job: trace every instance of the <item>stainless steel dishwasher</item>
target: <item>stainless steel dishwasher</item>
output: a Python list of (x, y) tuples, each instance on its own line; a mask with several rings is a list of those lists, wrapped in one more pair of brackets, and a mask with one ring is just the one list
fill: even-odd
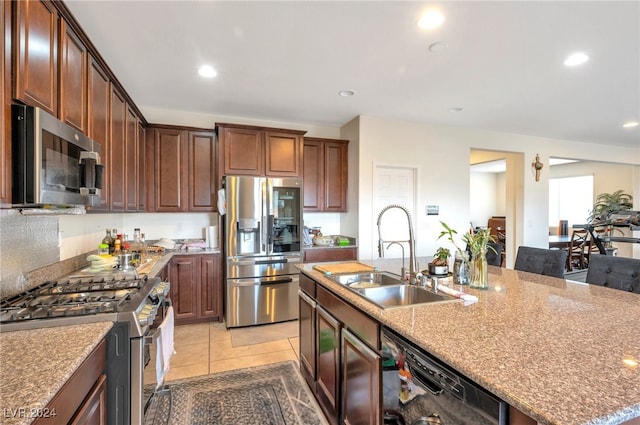
[(384, 424), (426, 424), (463, 425), (506, 425), (508, 421), (508, 405), (504, 402), (421, 349), (405, 338), (387, 328), (383, 328), (382, 335), (383, 387)]

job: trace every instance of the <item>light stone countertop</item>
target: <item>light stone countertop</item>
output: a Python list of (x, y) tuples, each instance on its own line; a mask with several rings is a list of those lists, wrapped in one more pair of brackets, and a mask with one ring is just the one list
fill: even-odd
[(30, 424), (47, 405), (97, 345), (101, 342), (112, 326), (112, 321), (10, 332), (0, 332), (0, 423), (7, 425), (17, 425)]
[[(491, 266), (489, 278), (491, 289), (484, 291), (456, 285), (455, 288), (478, 296), (479, 302), (465, 306), (461, 301), (383, 310), (313, 269), (313, 264), (304, 264), (300, 269), (330, 290), (406, 337), (505, 401), (541, 423), (552, 425), (614, 425), (640, 416), (640, 367), (632, 361), (640, 362), (640, 338), (637, 333), (640, 316), (640, 295), (597, 286), (568, 282), (564, 280)], [(360, 261), (395, 273), (399, 267), (391, 260)]]

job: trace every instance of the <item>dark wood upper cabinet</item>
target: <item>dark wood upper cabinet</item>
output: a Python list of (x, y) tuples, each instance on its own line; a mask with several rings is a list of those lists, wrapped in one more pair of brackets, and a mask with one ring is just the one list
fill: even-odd
[(111, 86), (107, 75), (98, 62), (91, 57), (89, 59), (87, 85), (88, 107), (88, 134), (91, 139), (97, 142), (101, 145), (101, 160), (104, 166), (104, 170), (103, 187), (101, 193), (101, 201), (100, 205), (92, 207), (92, 210), (101, 211), (109, 209), (110, 205), (109, 188), (110, 162), (110, 146), (109, 142), (110, 138), (110, 118), (109, 111), (111, 91)]
[(304, 210), (322, 212), (347, 212), (348, 163), (348, 140), (341, 140), (314, 138), (304, 138), (303, 164), (304, 190)]
[(215, 134), (210, 131), (206, 132), (189, 132), (188, 147), (188, 156), (189, 164), (188, 168), (189, 202), (189, 211), (204, 211), (209, 212), (217, 210), (216, 199), (216, 178), (217, 174), (215, 144)]
[(138, 169), (139, 165), (138, 150), (138, 118), (133, 110), (127, 106), (126, 111), (125, 138), (125, 158), (124, 165), (126, 203), (125, 208), (128, 211), (138, 211)]
[(11, 65), (11, 2), (0, 2), (0, 33), (4, 34), (3, 40), (0, 40), (0, 100), (2, 107), (0, 114), (0, 207), (8, 207), (11, 203), (11, 135), (10, 130), (11, 110), (10, 106), (11, 92), (11, 78), (10, 73)]
[(149, 203), (146, 211), (167, 212), (182, 212), (189, 211), (212, 212), (217, 211), (216, 197), (217, 190), (216, 145), (215, 132), (208, 130), (168, 126), (150, 126), (147, 130), (147, 149), (153, 152), (147, 152), (147, 166), (153, 165), (153, 170), (147, 170), (147, 199)]
[(87, 134), (87, 93), (88, 87), (87, 83), (88, 51), (73, 30), (69, 27), (64, 19), (60, 19), (60, 57), (59, 118), (66, 123)]
[(302, 172), (303, 136), (306, 131), (280, 129), (232, 124), (217, 123), (216, 127), (219, 146), (218, 167), (220, 171), (220, 179), (226, 175), (242, 175), (288, 177), (302, 177)]
[(34, 0), (10, 2), (15, 8), (15, 21), (17, 26), (14, 39), (16, 52), (13, 77), (15, 86), (14, 98), (33, 106), (38, 106), (57, 117), (58, 81), (58, 13), (53, 3), (49, 1)]
[(143, 212), (146, 211), (146, 184), (147, 180), (146, 171), (146, 131), (145, 127), (139, 119), (138, 122), (138, 137), (137, 141), (138, 151), (138, 210)]
[(186, 131), (176, 129), (154, 128), (146, 137), (153, 137), (153, 152), (154, 178), (147, 187), (148, 191), (153, 191), (153, 210), (157, 212), (177, 212), (186, 211), (188, 190), (186, 177), (183, 172), (188, 166), (187, 153), (183, 146), (187, 135)]
[(127, 109), (125, 99), (117, 89), (112, 86), (111, 94), (110, 115), (110, 144), (108, 169), (107, 173), (109, 181), (110, 210), (115, 211), (123, 211), (125, 208), (125, 183), (126, 179), (125, 174), (125, 126)]

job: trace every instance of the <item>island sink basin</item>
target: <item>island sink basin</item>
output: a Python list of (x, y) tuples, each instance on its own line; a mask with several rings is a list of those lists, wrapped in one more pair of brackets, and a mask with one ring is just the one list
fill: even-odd
[(455, 300), (455, 298), (444, 294), (438, 294), (421, 287), (406, 284), (404, 285), (398, 285), (381, 287), (354, 289), (354, 291), (383, 309), (397, 307), (410, 306), (419, 304), (450, 301)]
[(370, 273), (348, 274), (328, 276), (329, 278), (352, 289), (359, 289), (372, 288), (390, 285), (401, 285), (403, 282), (400, 276), (387, 272), (374, 272)]

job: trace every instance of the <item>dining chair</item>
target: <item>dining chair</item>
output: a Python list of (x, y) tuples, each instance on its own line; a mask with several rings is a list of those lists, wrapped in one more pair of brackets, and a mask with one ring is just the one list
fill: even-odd
[(498, 243), (488, 243), (488, 246), (494, 249), (487, 249), (486, 257), (488, 265), (498, 266), (502, 266), (502, 256), (503, 248), (502, 244)]
[(555, 249), (547, 249), (523, 246), (519, 246), (514, 267), (515, 270), (524, 271), (544, 275), (563, 278), (568, 254), (567, 251)]
[(587, 283), (631, 292), (640, 293), (640, 260), (631, 258), (597, 254), (592, 254), (590, 260), (586, 278)]
[(580, 269), (586, 268), (586, 250), (588, 246), (588, 231), (581, 229), (573, 230), (571, 240), (569, 245), (567, 261), (567, 271), (571, 271), (576, 267)]

